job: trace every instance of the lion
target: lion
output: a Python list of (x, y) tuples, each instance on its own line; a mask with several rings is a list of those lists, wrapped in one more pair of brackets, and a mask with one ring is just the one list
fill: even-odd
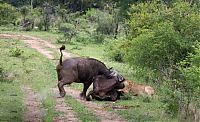
[(155, 93), (154, 89), (150, 86), (141, 84), (137, 84), (129, 80), (125, 80), (124, 83), (125, 87), (124, 88), (119, 91), (121, 91), (126, 94), (127, 93), (129, 93), (133, 95), (134, 96), (139, 96), (145, 94), (147, 94), (149, 96), (153, 96)]

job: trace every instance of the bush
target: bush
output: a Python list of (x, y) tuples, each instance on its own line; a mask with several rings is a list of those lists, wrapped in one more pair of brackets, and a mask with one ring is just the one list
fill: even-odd
[(100, 16), (99, 14), (98, 25), (96, 31), (102, 34), (108, 34), (106, 35), (114, 34), (114, 30), (116, 25), (115, 24), (112, 16), (108, 14), (104, 13), (103, 12)]
[(172, 91), (167, 94), (168, 98), (166, 98), (167, 103), (167, 107), (166, 110), (167, 110), (172, 113), (177, 117), (178, 113), (182, 120), (183, 118), (188, 119), (194, 119), (195, 114), (191, 112), (198, 111), (197, 106), (199, 105), (200, 97), (199, 98), (200, 90), (200, 46), (199, 47), (195, 49), (195, 54), (190, 54), (192, 55), (188, 56), (186, 60), (182, 61), (181, 62), (177, 68), (178, 72), (176, 77), (177, 78), (168, 82), (168, 85), (171, 90)]
[(9, 83), (13, 83), (11, 82), (13, 81), (6, 76), (6, 72), (0, 65), (0, 84), (2, 82), (6, 83), (4, 82)]
[(7, 3), (1, 4), (0, 2), (0, 14), (1, 12), (0, 17), (0, 25), (4, 25), (11, 24), (15, 25), (15, 21), (17, 20), (18, 14), (18, 13), (15, 7), (14, 7), (9, 4), (5, 4)]
[(65, 35), (63, 37), (65, 41), (69, 41), (70, 42), (72, 38), (76, 35), (76, 33), (74, 25), (73, 25), (69, 23), (62, 23), (59, 28), (59, 31), (63, 33)]
[(115, 25), (113, 16), (110, 14), (99, 10), (91, 9), (87, 11), (85, 17), (86, 18), (93, 23), (97, 23), (97, 25), (96, 32), (98, 33), (110, 35), (110, 34), (114, 34), (114, 30), (116, 25)]
[(9, 24), (5, 25), (1, 25), (0, 27), (0, 31), (15, 31), (20, 29), (18, 27), (13, 25), (14, 24)]
[(108, 52), (107, 55), (109, 57), (113, 60), (116, 61), (121, 62), (125, 61), (124, 60), (125, 51), (123, 43), (124, 42), (127, 40), (124, 38), (120, 38), (116, 40), (108, 40), (105, 42), (107, 46), (106, 48), (106, 52)]
[(168, 88), (168, 92), (164, 93), (166, 97), (166, 110), (170, 113), (175, 116), (179, 116), (181, 120), (186, 118), (188, 122), (193, 116), (192, 112), (197, 111), (197, 105), (199, 104), (200, 84), (200, 48), (196, 46), (200, 43), (199, 37), (200, 35), (200, 16), (198, 8), (195, 6), (193, 6), (187, 2), (174, 2), (168, 6), (161, 1), (149, 1), (144, 3), (140, 3), (133, 5), (129, 13), (130, 17), (130, 21), (128, 23), (131, 31), (129, 37), (129, 41), (124, 42), (126, 52), (125, 55), (125, 59), (131, 66), (141, 68), (143, 72), (146, 68), (147, 70), (146, 74), (149, 73), (159, 84), (160, 82)]
[(102, 44), (103, 43), (105, 39), (105, 35), (101, 34), (93, 33), (91, 37), (91, 42), (93, 43)]
[(74, 24), (76, 27), (76, 28), (80, 29), (84, 29), (84, 30), (88, 28), (88, 21), (85, 19), (80, 17), (76, 19)]
[(17, 47), (15, 48), (14, 48), (10, 50), (11, 56), (18, 57), (22, 55), (23, 51)]
[(84, 44), (89, 43), (91, 42), (91, 39), (88, 33), (83, 32), (79, 32), (76, 36), (75, 41), (77, 42), (86, 43)]
[(86, 18), (90, 21), (94, 23), (97, 22), (98, 22), (99, 17), (102, 17), (100, 15), (104, 14), (103, 13), (103, 12), (97, 9), (89, 9), (86, 13), (85, 18)]
[(152, 2), (145, 2), (147, 3), (142, 3), (132, 6), (130, 13), (130, 19), (129, 24), (131, 32), (129, 37), (130, 41), (127, 41), (127, 45), (126, 60), (128, 62), (133, 66), (138, 66), (141, 68), (148, 68), (160, 75), (161, 78), (167, 79), (171, 78), (173, 74), (173, 67), (178, 63), (186, 58), (189, 53), (194, 53), (194, 46), (196, 41), (199, 41), (200, 29), (200, 16), (197, 9), (195, 7), (191, 7), (187, 2), (181, 2), (175, 3), (169, 7), (162, 3)]

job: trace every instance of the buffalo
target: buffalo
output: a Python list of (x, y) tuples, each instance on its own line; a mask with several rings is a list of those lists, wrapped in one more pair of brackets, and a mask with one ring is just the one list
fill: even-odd
[(63, 55), (62, 52), (65, 48), (64, 44), (60, 49), (61, 56), (60, 57), (59, 63), (56, 68), (58, 79), (58, 86), (61, 98), (62, 97), (64, 97), (66, 93), (63, 86), (67, 84), (71, 84), (72, 82), (83, 83), (84, 87), (83, 86), (83, 90), (80, 95), (81, 97), (85, 98), (87, 90), (94, 80), (98, 75), (101, 75), (107, 78), (108, 79), (112, 79), (113, 77), (117, 77), (119, 81), (124, 79), (119, 75), (119, 76), (115, 74), (114, 76), (112, 72), (112, 71), (107, 68), (105, 64), (98, 60), (93, 58), (88, 58), (76, 57), (65, 59), (63, 62), (62, 59)]
[(107, 79), (105, 76), (99, 75), (94, 79), (93, 86), (93, 90), (89, 92), (86, 98), (86, 100), (90, 101), (90, 97), (91, 95), (93, 99), (100, 100), (105, 100), (114, 101), (120, 98), (120, 91), (119, 93), (118, 89), (123, 89), (125, 87), (123, 83), (123, 80), (119, 81), (119, 77), (114, 77), (110, 79)]

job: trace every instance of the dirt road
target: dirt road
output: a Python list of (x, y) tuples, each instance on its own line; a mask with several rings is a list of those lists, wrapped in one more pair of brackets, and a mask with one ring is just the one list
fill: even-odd
[[(66, 93), (66, 94), (70, 95), (85, 106), (88, 109), (102, 122), (107, 122), (111, 121), (118, 122), (122, 122), (126, 120), (124, 119), (118, 115), (116, 113), (105, 110), (104, 107), (97, 104), (93, 102), (82, 100), (80, 99), (79, 95), (80, 91), (75, 90), (69, 87), (65, 87)], [(54, 55), (52, 55), (56, 52), (59, 52), (59, 48), (52, 44), (42, 39), (30, 36), (22, 35), (4, 34), (0, 34), (0, 38), (17, 39), (18, 39), (24, 42), (30, 47), (36, 50), (40, 53), (42, 54), (49, 59), (54, 59)], [(42, 121), (42, 118), (44, 115), (41, 105), (40, 99), (38, 95), (31, 90), (32, 89), (27, 87), (29, 86), (26, 86), (22, 89), (26, 91), (24, 96), (25, 96), (24, 101), (27, 108), (24, 119), (25, 121), (29, 121), (26, 119), (31, 117), (30, 116), (37, 118), (37, 119), (31, 121)], [(56, 102), (54, 107), (55, 111), (59, 112), (59, 116), (52, 119), (56, 122), (72, 121), (75, 122), (80, 121), (76, 116), (74, 112), (71, 107), (70, 107), (64, 102), (64, 98), (55, 98), (57, 97), (54, 98)], [(64, 57), (67, 58), (72, 57), (71, 53), (64, 52)], [(57, 87), (52, 89), (53, 94), (58, 95), (58, 91)], [(33, 98), (28, 98), (29, 94), (32, 94)], [(34, 102), (34, 106), (30, 106), (30, 102)], [(50, 47), (52, 51), (46, 50)]]

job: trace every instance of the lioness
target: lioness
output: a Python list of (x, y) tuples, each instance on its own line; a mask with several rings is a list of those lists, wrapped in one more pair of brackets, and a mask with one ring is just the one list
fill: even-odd
[(150, 86), (145, 85), (141, 84), (135, 84), (134, 82), (127, 80), (125, 80), (124, 83), (125, 87), (122, 89), (118, 91), (122, 91), (124, 93), (129, 93), (135, 96), (142, 95), (142, 94), (146, 94), (150, 96), (153, 96), (154, 94), (154, 89)]

